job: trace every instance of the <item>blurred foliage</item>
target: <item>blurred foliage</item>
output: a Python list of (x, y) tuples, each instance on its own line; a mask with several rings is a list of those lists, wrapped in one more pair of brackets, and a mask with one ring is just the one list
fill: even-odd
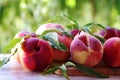
[[(34, 31), (35, 31), (38, 26), (39, 25), (49, 21), (54, 21), (55, 18), (56, 20), (56, 17), (62, 14), (67, 14), (71, 16), (75, 19), (76, 19), (79, 25), (82, 26), (87, 23), (92, 22), (99, 23), (105, 26), (109, 25), (120, 29), (120, 5), (120, 0), (0, 0), (0, 52), (2, 52), (5, 45), (12, 39), (15, 34), (21, 30)], [(55, 21), (60, 23), (62, 22), (65, 25), (68, 23), (62, 19), (64, 18), (58, 18), (58, 21)]]

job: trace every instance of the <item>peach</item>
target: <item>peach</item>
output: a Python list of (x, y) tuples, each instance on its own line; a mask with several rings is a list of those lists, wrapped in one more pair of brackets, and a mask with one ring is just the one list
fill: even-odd
[(115, 28), (110, 27), (106, 27), (106, 29), (105, 30), (101, 30), (100, 33), (106, 40), (112, 37), (120, 37), (120, 30)]
[(120, 38), (116, 37), (111, 37), (113, 38), (108, 38), (110, 39), (106, 40), (103, 46), (104, 50), (103, 60), (106, 65), (113, 67), (120, 67)]
[[(56, 32), (58, 36), (58, 41), (66, 46), (67, 50), (67, 51), (58, 50), (58, 49), (53, 47), (53, 60), (56, 61), (64, 61), (68, 60), (69, 56), (70, 58), (69, 48), (70, 50), (70, 46), (72, 39), (68, 36), (61, 33), (65, 31), (62, 25), (57, 23), (47, 23), (45, 24), (44, 24), (37, 28), (39, 29), (36, 30), (36, 34), (41, 35), (44, 31), (48, 30), (56, 30), (54, 32)], [(50, 31), (52, 32), (54, 31)]]
[(53, 57), (54, 55), (53, 60), (56, 61), (66, 61), (70, 58), (70, 54), (69, 49), (70, 51), (70, 45), (72, 41), (72, 40), (69, 36), (61, 34), (58, 34), (58, 38), (59, 42), (65, 45), (67, 49), (66, 51), (59, 50), (55, 48), (53, 48)]
[(38, 27), (38, 28), (35, 33), (38, 35), (41, 35), (44, 31), (49, 30), (56, 30), (58, 32), (64, 31), (64, 29), (62, 25), (57, 23), (47, 23), (45, 24), (44, 24)]
[[(36, 37), (38, 36), (34, 33), (29, 32), (25, 31), (21, 31), (17, 33), (14, 38), (22, 38), (27, 39), (31, 37)], [(19, 62), (20, 62), (19, 59), (19, 52), (18, 51), (14, 54), (14, 58)], [(20, 44), (19, 42), (17, 45), (16, 43), (16, 46), (12, 49), (11, 50), (12, 53), (14, 50), (19, 48)]]
[(20, 61), (23, 66), (29, 70), (34, 71), (40, 71), (40, 72), (45, 70), (52, 62), (53, 58), (53, 52), (52, 48), (48, 42), (42, 39), (36, 38), (30, 38), (26, 40), (21, 43), (21, 47), (19, 48), (19, 52), (20, 54), (19, 55)]
[(78, 64), (81, 64), (92, 67), (97, 65), (101, 60), (103, 56), (103, 47), (101, 42), (95, 37), (89, 34), (82, 31), (81, 32), (81, 33), (76, 35), (74, 39), (71, 44), (70, 49), (71, 56), (73, 61)]

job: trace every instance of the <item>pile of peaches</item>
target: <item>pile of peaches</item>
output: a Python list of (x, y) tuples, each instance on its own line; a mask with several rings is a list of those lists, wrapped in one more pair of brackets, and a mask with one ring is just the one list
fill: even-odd
[[(120, 30), (110, 27), (104, 27), (106, 28), (93, 33), (94, 35), (92, 35), (84, 30), (74, 29), (67, 31), (63, 25), (62, 24), (54, 23), (47, 23), (39, 26), (35, 32), (20, 31), (20, 32), (15, 35), (14, 39), (21, 38), (22, 38), (20, 42), (16, 44), (14, 48), (11, 49), (11, 51), (15, 51), (14, 58), (26, 68), (29, 70), (33, 71), (37, 71), (42, 72), (46, 70), (49, 66), (55, 62), (64, 62), (71, 61), (75, 63), (76, 64), (81, 64), (86, 66), (93, 67), (99, 65), (102, 61), (103, 63), (103, 65), (110, 67), (120, 67)], [(105, 40), (106, 41), (102, 42), (101, 41), (98, 37), (94, 36), (95, 35), (96, 35)]]

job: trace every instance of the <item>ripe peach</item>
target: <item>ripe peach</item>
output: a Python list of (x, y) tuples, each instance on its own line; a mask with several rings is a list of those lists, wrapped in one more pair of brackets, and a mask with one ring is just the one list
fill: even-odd
[(45, 24), (44, 24), (38, 27), (38, 28), (35, 33), (38, 35), (41, 35), (44, 31), (49, 30), (53, 30), (53, 29), (59, 32), (60, 31), (64, 31), (64, 29), (62, 25), (57, 23), (47, 23)]
[(59, 42), (65, 45), (67, 49), (67, 51), (57, 50), (59, 49), (53, 48), (53, 60), (56, 61), (67, 61), (68, 60), (70, 56), (70, 51), (69, 53), (70, 47), (70, 45), (72, 41), (72, 39), (66, 35), (60, 34), (58, 34), (58, 38)]
[(103, 60), (106, 65), (113, 67), (120, 67), (120, 38), (116, 37), (111, 37), (113, 38), (108, 38), (110, 39), (106, 40), (103, 46), (104, 47), (104, 51)]
[[(38, 36), (34, 33), (29, 32), (25, 31), (21, 31), (17, 33), (14, 38), (20, 38), (24, 37), (22, 38), (27, 39), (31, 37), (36, 37)], [(18, 51), (14, 54), (14, 58), (19, 62), (20, 62), (19, 59), (19, 51)], [(16, 46), (12, 49), (11, 50), (12, 53), (14, 50), (19, 48), (20, 44), (19, 42), (17, 45), (16, 43)]]
[(53, 47), (53, 60), (56, 61), (64, 61), (69, 60), (67, 59), (71, 56), (70, 55), (69, 51), (70, 46), (72, 39), (66, 35), (62, 34), (63, 31), (65, 31), (62, 25), (57, 23), (47, 23), (45, 24), (44, 24), (37, 28), (39, 29), (36, 30), (36, 34), (41, 35), (44, 31), (49, 30), (55, 30), (55, 32), (57, 32), (59, 42), (64, 44), (67, 48), (68, 50), (66, 51), (59, 50)]
[(44, 71), (47, 67), (48, 65), (52, 63), (53, 56), (53, 52), (52, 48), (47, 41), (43, 40), (44, 39), (34, 38), (30, 38), (22, 42), (20, 49), (19, 47), (19, 52), (20, 54), (19, 55), (20, 61), (23, 66), (29, 70), (34, 71)]
[(110, 27), (106, 27), (106, 29), (105, 30), (101, 30), (100, 33), (106, 40), (112, 37), (120, 37), (120, 30), (119, 30), (115, 28)]
[(102, 43), (95, 37), (89, 34), (82, 31), (80, 34), (77, 34), (72, 42), (70, 47), (70, 51), (72, 59), (75, 63), (80, 64), (86, 65), (91, 67), (95, 66), (101, 61), (103, 54), (103, 50)]

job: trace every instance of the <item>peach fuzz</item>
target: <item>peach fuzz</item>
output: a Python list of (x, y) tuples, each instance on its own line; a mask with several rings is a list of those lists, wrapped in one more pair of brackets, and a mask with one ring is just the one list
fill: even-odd
[(23, 66), (29, 70), (34, 71), (40, 71), (40, 72), (45, 70), (47, 67), (48, 66), (52, 63), (53, 57), (53, 52), (52, 48), (47, 41), (37, 38), (30, 38), (26, 40), (21, 43), (21, 47), (19, 49), (19, 54), (20, 52), (19, 57), (20, 61)]
[(113, 38), (108, 38), (110, 39), (106, 40), (103, 46), (104, 47), (104, 51), (103, 60), (106, 65), (112, 67), (120, 67), (120, 38), (116, 37), (111, 37)]
[(103, 55), (103, 47), (101, 42), (95, 37), (89, 34), (82, 31), (80, 34), (77, 34), (71, 44), (70, 49), (71, 56), (73, 61), (78, 64), (81, 64), (92, 67), (97, 65), (102, 59)]

